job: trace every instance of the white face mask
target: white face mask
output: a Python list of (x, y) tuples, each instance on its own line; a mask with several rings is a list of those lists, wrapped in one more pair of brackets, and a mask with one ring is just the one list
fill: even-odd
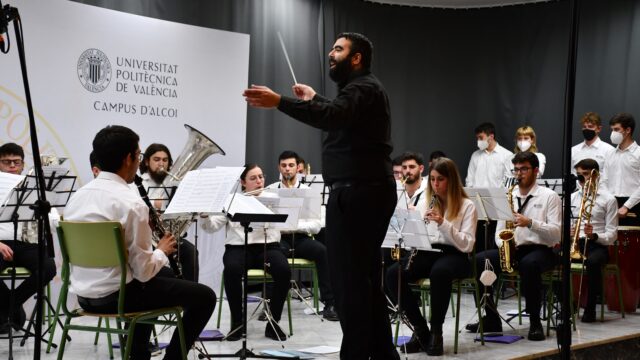
[(527, 140), (520, 140), (522, 141), (517, 141), (517, 145), (520, 150), (524, 152), (529, 150), (532, 144), (531, 141)]
[(486, 150), (488, 148), (489, 144), (487, 140), (477, 140), (477, 147), (482, 151)]
[(622, 133), (614, 131), (612, 131), (610, 137), (611, 142), (615, 145), (619, 145), (623, 141), (623, 137), (624, 137)]

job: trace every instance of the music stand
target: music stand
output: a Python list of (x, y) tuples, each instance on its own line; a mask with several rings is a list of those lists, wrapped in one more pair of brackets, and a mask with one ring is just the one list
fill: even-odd
[(322, 201), (321, 206), (326, 206), (330, 192), (329, 186), (325, 184), (322, 174), (309, 174), (304, 177), (301, 183), (305, 184), (309, 186), (309, 188), (314, 189), (317, 193), (321, 194)]
[[(488, 243), (488, 228), (491, 220), (513, 221), (514, 217), (504, 188), (463, 188), (473, 202), (478, 212), (478, 218), (484, 220), (485, 242), (485, 249), (487, 249)], [(491, 295), (488, 292), (488, 286), (485, 285), (480, 305), (480, 309), (486, 311), (485, 306), (491, 306), (490, 299)], [(497, 308), (493, 307), (494, 312), (514, 330), (513, 326), (498, 312)], [(485, 258), (485, 270), (488, 270), (488, 259)], [(478, 315), (480, 319), (483, 314), (477, 314), (477, 310), (473, 316)], [(478, 331), (482, 331), (479, 325)], [(478, 323), (482, 324), (482, 320)]]
[[(20, 176), (2, 173), (3, 185), (9, 184), (12, 180), (23, 179), (19, 185), (12, 187), (0, 210), (0, 223), (13, 223), (13, 241), (18, 241), (18, 223), (22, 224), (23, 229), (20, 240), (27, 240), (22, 238), (23, 234), (30, 235), (24, 231), (26, 225), (35, 221), (35, 205), (38, 200), (38, 183), (36, 177), (30, 175)], [(69, 196), (57, 196), (61, 194), (72, 194), (75, 181), (75, 177), (65, 175), (68, 170), (61, 175), (56, 175), (56, 171), (50, 171), (46, 173), (45, 181), (48, 197), (54, 201), (52, 206), (64, 207)], [(35, 326), (34, 319), (37, 309), (37, 304), (29, 319), (28, 326), (22, 329), (24, 334), (20, 343), (22, 347), (29, 336), (37, 336), (31, 330), (31, 326)], [(13, 299), (15, 287), (16, 264), (12, 261), (11, 287), (9, 301), (9, 314), (13, 314), (15, 305)], [(9, 358), (12, 358), (13, 327), (11, 315), (9, 319), (10, 324), (8, 337), (9, 341)], [(41, 298), (46, 304), (51, 312), (56, 312), (47, 296), (43, 293)], [(53, 327), (53, 323), (40, 335), (40, 342), (49, 343), (43, 336)], [(48, 256), (53, 258), (53, 248), (48, 248)], [(62, 326), (61, 320), (57, 322)], [(55, 348), (57, 344), (51, 344)]]
[[(432, 235), (425, 224), (420, 212), (414, 209), (410, 209), (396, 208), (389, 224), (389, 229), (381, 247), (386, 248), (392, 248), (392, 252), (396, 250), (395, 260), (398, 266), (398, 276), (397, 305), (394, 310), (394, 315), (396, 323), (402, 322), (414, 331), (413, 327), (403, 314), (401, 293), (402, 281), (402, 273), (408, 270), (413, 254), (407, 260), (407, 264), (403, 266), (400, 254), (402, 249), (410, 249), (410, 251), (434, 251), (439, 252), (440, 250), (432, 248), (431, 243)], [(405, 345), (405, 352), (406, 354), (406, 342)]]
[[(316, 220), (320, 223), (321, 219), (321, 209), (322, 195), (309, 187), (302, 187), (298, 188), (288, 188), (266, 189), (266, 191), (277, 194), (279, 199), (289, 199), (300, 200), (301, 204), (298, 208), (299, 212), (292, 219), (293, 213), (289, 213), (290, 217), (285, 224), (289, 224), (293, 221), (294, 223), (289, 226), (281, 227), (277, 225), (278, 230), (290, 232), (292, 236), (292, 245), (290, 252), (292, 257), (291, 268), (295, 268), (295, 261), (296, 257), (295, 246), (295, 235), (299, 228), (299, 224), (300, 220), (311, 221)], [(308, 308), (312, 310), (314, 315), (320, 316), (315, 307), (310, 304), (302, 294), (296, 281), (291, 279), (291, 288), (298, 297)], [(258, 198), (261, 202), (263, 199), (270, 200), (270, 198)], [(275, 213), (282, 213), (284, 212), (276, 210)], [(323, 321), (322, 317), (319, 318)]]

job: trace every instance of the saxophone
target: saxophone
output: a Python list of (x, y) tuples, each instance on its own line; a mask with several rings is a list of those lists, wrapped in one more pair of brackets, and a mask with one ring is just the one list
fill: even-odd
[[(498, 234), (498, 236), (502, 241), (502, 246), (499, 247), (499, 251), (500, 265), (503, 272), (512, 273), (516, 264), (514, 256), (516, 248), (515, 239), (515, 227), (513, 221), (506, 221), (505, 229), (501, 230)], [(507, 193), (507, 197), (512, 213), (515, 213), (513, 205), (513, 190), (517, 184), (517, 180), (513, 185), (510, 186)]]

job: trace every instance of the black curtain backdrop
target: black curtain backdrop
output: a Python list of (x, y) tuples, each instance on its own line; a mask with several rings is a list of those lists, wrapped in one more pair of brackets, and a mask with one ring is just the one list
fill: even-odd
[[(527, 124), (536, 130), (538, 147), (547, 157), (546, 179), (561, 177), (563, 103), (565, 75), (567, 60), (569, 6), (567, 1), (474, 10), (447, 10), (383, 5), (354, 0), (84, 0), (79, 2), (150, 17), (251, 35), (249, 81), (255, 84), (264, 84), (281, 93), (290, 94), (293, 82), (277, 39), (277, 30), (282, 33), (298, 80), (331, 97), (336, 94), (335, 85), (328, 79), (326, 57), (338, 32), (353, 31), (365, 33), (374, 43), (373, 71), (381, 79), (389, 94), (392, 109), (394, 156), (410, 149), (427, 154), (434, 150), (442, 150), (456, 162), (465, 177), (470, 154), (476, 149), (473, 128), (488, 120), (496, 124), (498, 141), (511, 150), (514, 146), (513, 134), (518, 127)], [(587, 111), (599, 112), (605, 123), (602, 139), (609, 141), (608, 119), (616, 113), (625, 111), (640, 116), (640, 6), (637, 0), (582, 0), (581, 7), (575, 113), (575, 122)], [(246, 161), (261, 164), (270, 182), (277, 180), (277, 156), (285, 149), (295, 150), (312, 165), (313, 173), (321, 170), (321, 132), (296, 122), (276, 111), (248, 109)], [(574, 143), (581, 141), (580, 126), (575, 125)]]

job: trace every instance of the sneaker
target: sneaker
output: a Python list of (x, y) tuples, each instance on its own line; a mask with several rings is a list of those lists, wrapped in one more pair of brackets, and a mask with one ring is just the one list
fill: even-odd
[(274, 340), (285, 341), (287, 338), (287, 336), (281, 328), (276, 322), (271, 322), (273, 323), (267, 323), (267, 325), (265, 329), (265, 335), (266, 337)]
[(339, 321), (339, 318), (334, 306), (332, 305), (325, 305), (324, 310), (323, 308), (322, 314), (323, 318), (329, 321)]

